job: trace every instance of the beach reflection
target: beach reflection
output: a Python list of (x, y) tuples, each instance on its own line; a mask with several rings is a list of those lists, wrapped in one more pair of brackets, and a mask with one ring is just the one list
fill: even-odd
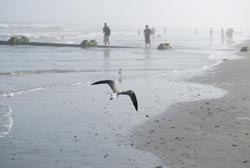
[(111, 65), (110, 64), (110, 49), (108, 48), (104, 48), (103, 51), (103, 68), (106, 72), (107, 71), (109, 70)]
[(144, 57), (145, 55), (144, 60), (144, 68), (147, 69), (150, 67), (151, 67), (152, 63), (151, 60), (152, 54), (152, 50), (148, 48), (145, 48), (144, 51)]

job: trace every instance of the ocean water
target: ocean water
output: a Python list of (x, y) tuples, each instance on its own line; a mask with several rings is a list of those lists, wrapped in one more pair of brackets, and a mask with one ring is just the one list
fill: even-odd
[[(166, 111), (171, 104), (184, 101), (195, 101), (203, 99), (219, 98), (227, 93), (223, 90), (209, 86), (187, 82), (184, 80), (197, 76), (204, 75), (226, 60), (239, 59), (235, 52), (233, 45), (221, 40), (218, 32), (214, 33), (213, 38), (209, 37), (209, 32), (202, 32), (195, 36), (191, 30), (182, 31), (170, 30), (165, 34), (160, 29), (156, 32), (161, 36), (152, 38), (152, 48), (144, 48), (143, 34), (137, 34), (137, 28), (113, 26), (112, 28), (111, 45), (134, 46), (139, 47), (130, 49), (94, 48), (87, 49), (64, 47), (0, 46), (0, 144), (1, 148), (0, 155), (0, 163), (8, 168), (14, 165), (8, 163), (19, 154), (18, 164), (22, 167), (29, 165), (26, 161), (30, 158), (35, 159), (30, 163), (41, 165), (37, 167), (46, 165), (50, 167), (78, 167), (82, 164), (86, 167), (152, 167), (160, 165), (161, 161), (151, 154), (132, 148), (125, 139), (133, 127), (147, 120), (146, 115), (153, 116)], [(92, 25), (46, 25), (24, 24), (8, 24), (0, 23), (0, 40), (7, 40), (14, 35), (24, 35), (35, 41), (66, 43), (79, 43), (85, 39), (95, 39), (102, 45), (102, 26)], [(80, 117), (73, 120), (68, 113), (62, 114), (62, 121), (58, 121), (59, 126), (52, 120), (41, 120), (33, 117), (32, 110), (26, 117), (19, 109), (38, 107), (46, 116), (54, 104), (59, 103), (51, 94), (58, 93), (63, 100), (63, 90), (65, 90), (65, 100), (68, 96), (79, 97), (72, 102), (77, 104), (76, 116)], [(136, 92), (139, 103), (139, 112), (135, 113), (131, 104), (124, 99), (113, 102), (108, 101), (108, 89), (100, 86), (89, 86), (93, 82), (104, 79), (114, 79), (123, 89), (132, 88)], [(63, 147), (67, 143), (66, 149), (60, 149), (60, 155), (53, 150), (45, 155), (43, 149), (45, 144), (51, 149), (58, 145)], [(62, 137), (64, 135), (82, 139), (81, 144), (73, 146)], [(163, 42), (171, 43), (172, 50), (160, 51), (156, 50), (157, 45)], [(28, 145), (23, 141), (17, 141), (18, 137), (35, 139), (37, 145)], [(25, 107), (24, 102), (36, 99), (44, 107), (39, 107), (39, 103)], [(50, 141), (48, 135), (56, 135), (57, 141), (56, 145)], [(235, 34), (234, 41), (239, 42), (245, 38), (241, 35)], [(101, 134), (105, 141), (101, 138), (94, 138), (88, 134)], [(66, 110), (61, 107), (57, 107), (54, 112)], [(86, 101), (83, 106), (79, 101), (82, 97)], [(42, 128), (36, 124), (41, 122), (45, 125)], [(122, 103), (129, 107), (120, 109)], [(12, 143), (8, 143), (9, 139), (15, 142), (16, 148)], [(78, 147), (86, 150), (76, 152)], [(78, 92), (85, 89), (84, 94)], [(64, 132), (59, 128), (63, 125)], [(43, 118), (42, 114), (35, 114)], [(24, 120), (23, 117), (32, 120)], [(26, 125), (32, 125), (27, 129)]]

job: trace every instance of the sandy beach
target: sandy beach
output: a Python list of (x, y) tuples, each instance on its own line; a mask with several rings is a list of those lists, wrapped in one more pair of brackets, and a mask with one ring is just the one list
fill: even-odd
[[(250, 83), (249, 75), (250, 71), (250, 53), (237, 53), (245, 58), (234, 61), (229, 60), (225, 61), (213, 70), (208, 72), (205, 76), (193, 78), (190, 81), (209, 85), (226, 90), (227, 94), (221, 98), (217, 99), (211, 99), (193, 102), (181, 102), (173, 105), (164, 113), (152, 118), (140, 126), (135, 128), (130, 139), (136, 149), (148, 151), (153, 153), (164, 161), (164, 165), (158, 165), (163, 167), (180, 168), (219, 168), (223, 167), (228, 168), (250, 168), (250, 133), (249, 129), (250, 125), (250, 97), (249, 93)], [(235, 50), (239, 52), (241, 46), (237, 46)]]
[[(212, 39), (206, 33), (196, 36), (185, 31), (166, 36), (161, 40), (155, 38), (151, 48), (144, 48), (144, 42), (138, 34), (127, 31), (112, 35), (112, 43), (140, 47), (136, 48), (119, 49), (109, 48), (105, 49), (93, 48), (89, 49), (17, 46), (0, 46), (0, 60), (0, 168), (7, 168), (17, 167), (22, 168), (41, 168), (45, 167), (64, 168), (108, 168), (112, 167), (123, 168), (165, 168), (182, 167), (186, 168), (249, 167), (249, 154), (247, 146), (249, 117), (246, 113), (248, 108), (247, 81), (243, 80), (248, 74), (247, 70), (249, 59), (240, 59), (234, 52), (240, 50), (232, 45), (222, 41), (218, 35)], [(67, 25), (55, 26), (50, 24), (48, 29), (41, 28), (36, 25), (6, 25), (12, 28), (4, 30), (10, 33), (18, 31), (29, 32), (36, 37), (38, 31), (42, 31), (48, 41), (58, 39), (64, 43), (70, 33)], [(106, 85), (90, 85), (94, 82), (107, 79), (115, 81), (120, 90), (134, 90), (138, 101), (138, 111), (136, 111), (129, 97), (122, 95), (116, 99), (110, 100), (111, 89)], [(174, 47), (169, 50), (157, 50), (157, 45), (167, 40)], [(72, 39), (77, 44), (82, 30), (81, 26), (75, 28), (80, 31)], [(234, 40), (238, 43), (244, 36), (236, 34)], [(97, 34), (96, 39), (102, 39), (98, 35), (99, 31), (90, 33), (86, 25), (86, 33)], [(43, 35), (39, 40), (45, 40)], [(7, 33), (3, 38), (9, 37)]]
[(96, 0), (91, 1), (77, 0), (73, 1), (65, 0), (10, 0), (1, 2), (0, 13), (0, 168), (250, 168), (250, 21), (250, 0), (212, 0), (208, 1), (194, 0), (187, 1), (169, 0), (129, 0), (125, 1), (111, 0), (106, 1)]

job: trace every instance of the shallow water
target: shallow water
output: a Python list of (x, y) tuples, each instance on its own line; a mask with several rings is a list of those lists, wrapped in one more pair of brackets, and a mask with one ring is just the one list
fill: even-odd
[[(232, 53), (233, 49), (231, 45), (221, 44), (220, 39), (214, 38), (212, 42), (206, 35), (196, 37), (191, 34), (174, 34), (153, 40), (152, 48), (143, 48), (143, 38), (130, 31), (117, 30), (112, 35), (112, 43), (122, 45), (129, 45), (141, 47), (137, 49), (87, 49), (19, 46), (0, 46), (0, 145), (1, 149), (0, 156), (1, 165), (5, 167), (12, 167), (16, 165), (23, 167), (29, 167), (35, 163), (39, 167), (79, 167), (83, 165), (87, 167), (154, 167), (161, 164), (160, 160), (151, 154), (131, 148), (132, 144), (125, 141), (122, 137), (128, 134), (131, 129), (153, 116), (167, 111), (169, 106), (179, 101), (194, 101), (205, 99), (218, 98), (226, 94), (223, 90), (204, 85), (186, 82), (185, 79), (204, 74), (227, 59), (239, 59)], [(96, 38), (101, 44), (101, 35), (96, 26), (93, 31), (89, 27), (72, 27), (60, 25), (43, 27), (27, 25), (21, 28), (16, 25), (8, 25), (9, 27), (2, 27), (1, 39), (6, 39), (15, 32), (28, 33), (33, 40), (67, 42), (78, 42), (83, 38)], [(133, 89), (136, 93), (139, 104), (139, 112), (135, 111), (128, 97), (122, 96), (115, 100), (109, 101), (110, 89), (106, 86), (91, 86), (90, 83), (104, 79), (114, 79), (121, 89)], [(173, 49), (166, 51), (156, 51), (157, 44), (166, 40), (172, 44)], [(70, 34), (74, 28), (75, 32)], [(121, 68), (121, 74), (118, 73)]]

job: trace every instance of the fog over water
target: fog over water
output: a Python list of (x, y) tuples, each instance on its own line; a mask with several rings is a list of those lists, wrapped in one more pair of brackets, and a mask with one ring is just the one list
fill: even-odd
[(155, 0), (118, 0), (73, 0), (75, 1), (67, 0), (21, 0), (0, 0), (1, 4), (0, 9), (0, 22), (37, 23), (65, 23), (88, 24), (99, 24), (104, 22), (109, 22), (110, 24), (129, 25), (134, 25), (138, 26), (148, 24), (158, 26), (183, 27), (188, 27), (192, 28), (196, 27), (201, 28), (206, 28), (211, 26), (220, 28), (223, 27), (233, 27), (237, 29), (248, 29), (250, 26), (247, 21), (250, 14), (250, 0), (209, 0)]

